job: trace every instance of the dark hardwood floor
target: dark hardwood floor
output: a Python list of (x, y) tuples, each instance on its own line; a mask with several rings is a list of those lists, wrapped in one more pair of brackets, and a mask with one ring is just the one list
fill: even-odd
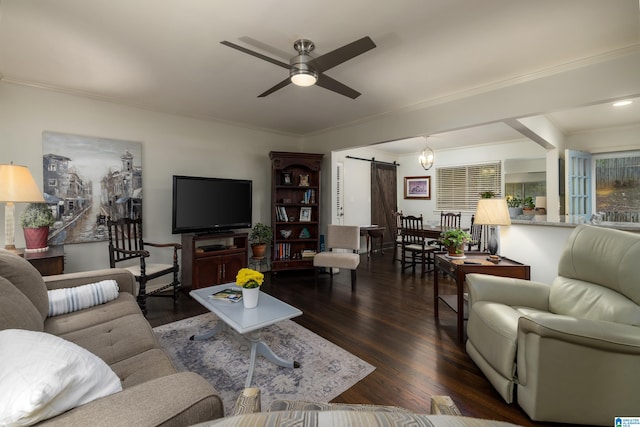
[[(276, 275), (266, 274), (262, 290), (302, 310), (304, 314), (293, 320), (375, 366), (375, 371), (334, 400), (334, 402), (396, 405), (421, 413), (429, 412), (431, 395), (449, 395), (464, 415), (506, 421), (526, 426), (563, 426), (555, 423), (538, 423), (531, 421), (516, 403), (507, 405), (457, 342), (454, 312), (441, 305), (439, 322), (434, 319), (433, 300), (433, 272), (421, 280), (419, 272), (414, 275), (409, 272), (401, 273), (399, 263), (391, 264), (391, 250), (386, 250), (385, 255), (373, 254), (370, 260), (363, 254), (357, 273), (357, 288), (355, 294), (351, 292), (350, 275), (347, 271), (334, 275), (332, 284), (328, 274), (321, 274), (316, 288), (312, 271), (281, 272)], [(187, 295), (182, 295), (175, 308), (170, 299), (150, 298), (148, 320), (155, 326), (207, 312)], [(454, 282), (447, 278), (440, 280), (444, 291), (454, 292)]]

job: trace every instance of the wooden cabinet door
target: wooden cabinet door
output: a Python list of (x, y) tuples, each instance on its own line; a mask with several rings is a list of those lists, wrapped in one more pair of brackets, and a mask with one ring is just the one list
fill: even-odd
[(192, 284), (193, 288), (199, 288), (222, 284), (222, 277), (223, 257), (205, 257), (207, 258), (202, 258), (195, 261), (193, 278), (193, 282)]
[(246, 256), (243, 254), (237, 254), (233, 255), (228, 255), (224, 257), (224, 277), (222, 283), (235, 282), (236, 277), (238, 272), (241, 268), (246, 267)]

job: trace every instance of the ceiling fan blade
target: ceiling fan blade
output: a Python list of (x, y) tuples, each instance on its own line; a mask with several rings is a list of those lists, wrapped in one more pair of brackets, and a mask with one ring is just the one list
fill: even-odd
[(323, 74), (320, 74), (316, 85), (335, 92), (348, 97), (354, 99), (362, 94), (353, 89), (341, 83), (334, 79)]
[(371, 38), (367, 36), (334, 50), (328, 53), (313, 59), (309, 63), (313, 68), (320, 72), (323, 72), (372, 49), (376, 47), (375, 43), (371, 39)]
[(221, 41), (220, 43), (226, 46), (233, 48), (242, 52), (256, 57), (262, 59), (271, 63), (290, 70), (290, 65), (286, 63), (280, 61), (261, 54), (250, 50), (243, 47), (227, 41)]
[(291, 79), (287, 78), (271, 88), (259, 95), (257, 96), (260, 97), (265, 97), (270, 94), (286, 86), (291, 83)]

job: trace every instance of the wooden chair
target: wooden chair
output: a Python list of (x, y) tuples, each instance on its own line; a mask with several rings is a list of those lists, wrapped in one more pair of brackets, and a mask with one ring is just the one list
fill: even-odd
[[(445, 231), (451, 228), (460, 228), (461, 220), (461, 212), (456, 213), (450, 212), (445, 213), (441, 211), (440, 216), (440, 223), (441, 231)], [(445, 249), (438, 240), (433, 240), (428, 242), (429, 245), (437, 245), (440, 251)]]
[(440, 223), (440, 227), (441, 225), (443, 231), (450, 228), (460, 228), (461, 220), (461, 212), (456, 213), (450, 212), (444, 213), (446, 212), (441, 212)]
[(392, 259), (392, 263), (395, 263), (397, 261), (401, 261), (401, 257), (399, 257), (400, 250), (402, 247), (402, 236), (401, 232), (402, 226), (401, 218), (403, 214), (402, 211), (392, 212), (394, 228), (393, 232), (394, 240), (394, 251)]
[(315, 270), (315, 279), (317, 284), (319, 268), (328, 268), (332, 279), (333, 277), (333, 268), (342, 268), (351, 270), (351, 284), (352, 292), (355, 291), (356, 277), (356, 270), (360, 262), (360, 257), (359, 253), (360, 245), (360, 226), (338, 225), (329, 224), (327, 230), (326, 246), (327, 251), (317, 253), (313, 259), (313, 263)]
[[(180, 287), (178, 257), (178, 250), (183, 248), (181, 244), (174, 243), (160, 244), (143, 241), (142, 219), (123, 218), (113, 221), (110, 216), (107, 221), (109, 244), (109, 260), (111, 268), (124, 268), (128, 270), (134, 275), (139, 285), (137, 301), (143, 313), (147, 314), (146, 297), (151, 296), (173, 297), (174, 303), (178, 300), (178, 291)], [(145, 247), (168, 248), (173, 248), (173, 260), (172, 264), (156, 263), (147, 263), (146, 259), (151, 255)], [(169, 283), (150, 284), (147, 282), (165, 275), (172, 275)], [(138, 264), (132, 264), (131, 260), (138, 260)], [(166, 294), (166, 290), (172, 290), (172, 294)]]
[(474, 249), (474, 248), (479, 251), (482, 251), (482, 241), (483, 231), (486, 226), (484, 225), (474, 224), (475, 214), (471, 218), (471, 225), (470, 229), (471, 239), (467, 245), (467, 250), (470, 251)]
[[(401, 216), (402, 256), (401, 260), (402, 264), (402, 272), (411, 265), (413, 273), (415, 273), (416, 264), (419, 257), (421, 265), (421, 278), (426, 272), (434, 270), (432, 268), (427, 271), (427, 264), (433, 267), (435, 259), (434, 253), (437, 248), (434, 246), (428, 245), (423, 233), (423, 220), (422, 215), (420, 217), (412, 216)], [(410, 264), (407, 259), (407, 254), (410, 254)]]

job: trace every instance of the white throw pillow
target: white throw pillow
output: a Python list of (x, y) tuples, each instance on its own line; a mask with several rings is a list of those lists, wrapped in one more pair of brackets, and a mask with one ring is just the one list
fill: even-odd
[(48, 316), (50, 317), (80, 310), (108, 302), (117, 298), (119, 290), (116, 280), (104, 280), (102, 281), (74, 287), (48, 290), (49, 308)]
[(68, 410), (122, 390), (120, 379), (103, 360), (78, 345), (48, 333), (14, 329), (0, 330), (0, 419), (0, 425), (20, 426), (33, 424), (62, 413)]

